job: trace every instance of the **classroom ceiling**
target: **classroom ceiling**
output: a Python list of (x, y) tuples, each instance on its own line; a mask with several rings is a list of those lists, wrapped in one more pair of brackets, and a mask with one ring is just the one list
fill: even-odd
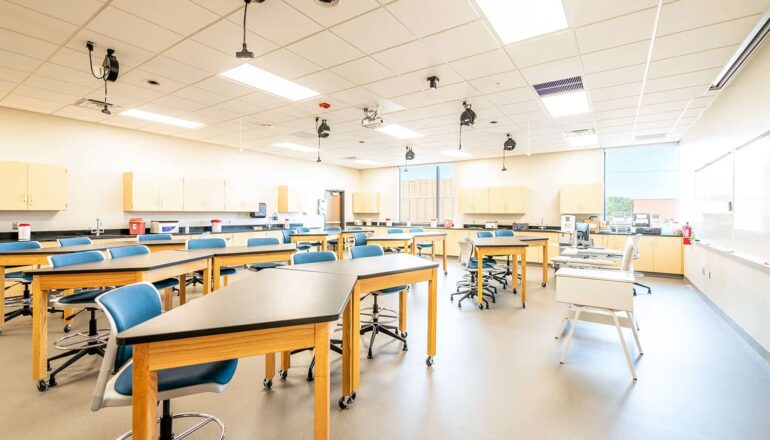
[[(333, 131), (322, 143), (322, 162), (357, 168), (403, 165), (405, 145), (414, 146), (416, 164), (454, 160), (440, 152), (457, 149), (462, 101), (467, 100), (479, 116), (474, 128), (463, 129), (463, 149), (477, 158), (501, 156), (506, 133), (512, 133), (518, 145), (513, 154), (554, 152), (599, 146), (572, 147), (566, 142), (564, 131), (595, 129), (601, 148), (681, 139), (716, 95), (707, 88), (770, 4), (770, 0), (664, 0), (654, 37), (658, 0), (562, 0), (569, 28), (505, 46), (474, 0), (342, 0), (336, 8), (325, 8), (310, 0), (270, 0), (249, 6), (247, 42), (255, 60), (235, 59), (234, 52), (241, 49), (243, 0), (70, 0), (52, 1), (0, 0), (0, 105), (19, 109), (315, 161), (315, 153), (290, 151), (272, 146), (284, 142), (316, 147), (315, 116), (326, 118)], [(295, 103), (217, 76), (246, 62), (320, 92), (321, 96)], [(589, 113), (552, 119), (532, 85), (581, 75), (592, 108)], [(74, 105), (81, 98), (103, 99), (103, 83), (88, 72), (87, 40), (96, 43), (94, 64), (100, 64), (106, 48), (114, 48), (121, 65), (119, 81), (109, 84), (109, 101), (120, 107), (110, 116)], [(362, 107), (379, 104), (386, 123), (398, 123), (425, 136), (402, 141), (361, 126)], [(187, 129), (121, 116), (120, 111), (134, 108), (204, 123), (203, 128)], [(426, 79), (433, 75), (440, 77), (439, 89), (430, 90)], [(351, 160), (351, 156), (379, 163), (366, 165)], [(332, 105), (327, 111), (318, 107), (321, 101)]]

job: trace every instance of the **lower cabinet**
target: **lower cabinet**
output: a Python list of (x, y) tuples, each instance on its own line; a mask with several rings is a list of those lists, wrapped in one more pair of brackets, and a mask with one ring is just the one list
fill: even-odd
[[(638, 246), (638, 258), (634, 260), (634, 269), (638, 271), (671, 274), (683, 274), (683, 265), (682, 242), (681, 237), (643, 236), (639, 238)], [(592, 237), (596, 246), (602, 246), (610, 249), (623, 250), (629, 236), (617, 235), (602, 235), (594, 234)]]

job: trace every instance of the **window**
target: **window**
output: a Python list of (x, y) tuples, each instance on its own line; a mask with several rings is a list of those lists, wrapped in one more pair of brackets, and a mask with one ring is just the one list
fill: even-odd
[(454, 204), (453, 179), (453, 165), (449, 164), (403, 168), (399, 170), (400, 193), (399, 202), (399, 222), (411, 221), (417, 223), (428, 223), (435, 219), (451, 218)]
[(679, 176), (678, 155), (678, 145), (673, 143), (605, 149), (605, 218), (609, 220), (623, 217), (630, 218), (632, 213), (649, 213), (652, 224), (678, 219)]

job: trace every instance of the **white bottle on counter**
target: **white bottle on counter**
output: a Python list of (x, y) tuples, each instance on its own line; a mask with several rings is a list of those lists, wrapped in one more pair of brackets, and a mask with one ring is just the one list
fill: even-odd
[(31, 225), (27, 223), (22, 223), (18, 225), (18, 241), (30, 241), (31, 239)]

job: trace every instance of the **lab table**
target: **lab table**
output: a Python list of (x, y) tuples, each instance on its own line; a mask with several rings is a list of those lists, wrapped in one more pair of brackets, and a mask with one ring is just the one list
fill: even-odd
[(117, 335), (117, 345), (133, 345), (133, 385), (132, 414), (133, 438), (139, 440), (155, 439), (157, 435), (157, 374), (158, 370), (265, 354), (268, 358), (275, 352), (315, 347), (314, 416), (314, 439), (328, 439), (330, 435), (329, 394), (330, 390), (329, 365), (330, 326), (338, 320), (343, 313), (349, 318), (350, 299), (357, 279), (351, 275), (311, 272), (296, 272), (268, 269), (248, 276), (221, 289), (219, 294), (209, 295), (147, 321)]
[[(159, 252), (116, 259), (108, 259), (104, 261), (51, 268), (45, 268), (26, 271), (24, 273), (32, 276), (31, 290), (33, 299), (33, 310), (46, 310), (48, 303), (48, 292), (54, 290), (121, 286), (143, 281), (154, 282), (177, 276), (180, 280), (180, 302), (184, 304), (186, 274), (197, 271), (204, 272), (204, 293), (208, 291), (211, 281), (210, 259), (206, 255), (174, 251)], [(33, 313), (32, 353), (32, 378), (45, 390), (42, 382), (47, 380), (47, 370), (48, 330), (47, 313)], [(55, 250), (60, 248), (49, 248)]]
[[(350, 275), (355, 277), (356, 281), (350, 303), (350, 307), (345, 310), (344, 321), (353, 324), (347, 328), (343, 323), (343, 372), (342, 395), (339, 403), (341, 407), (346, 407), (354, 401), (360, 381), (360, 300), (362, 295), (370, 292), (393, 287), (428, 281), (428, 298), (427, 327), (428, 331), (426, 364), (432, 367), (436, 353), (437, 317), (437, 263), (411, 255), (399, 254), (390, 254), (382, 256), (287, 266), (279, 268), (290, 273), (309, 272)], [(400, 318), (399, 326), (406, 332), (406, 312)], [(405, 297), (401, 296), (401, 309), (406, 311)]]
[[(428, 231), (426, 232), (418, 232), (400, 233), (376, 235), (367, 238), (367, 244), (379, 244), (384, 247), (392, 247), (394, 246), (403, 247), (405, 252), (413, 255), (417, 255), (417, 243), (431, 242), (434, 245), (431, 253), (433, 259), (435, 259), (435, 246), (436, 242), (442, 242), (445, 250), (446, 248), (446, 232), (438, 231)], [(447, 261), (446, 252), (443, 252), (443, 265), (444, 273), (447, 274)]]
[(186, 250), (181, 252), (197, 255), (203, 255), (212, 260), (212, 268), (213, 290), (220, 289), (220, 272), (222, 267), (227, 266), (234, 266), (270, 262), (291, 262), (291, 257), (296, 251), (296, 247), (294, 243), (290, 244), (268, 245), (262, 246), (234, 246), (222, 248), (215, 248), (195, 250)]
[(290, 234), (291, 243), (304, 242), (308, 242), (312, 243), (319, 242), (321, 243), (321, 250), (326, 251), (328, 247), (328, 240), (337, 238), (336, 233), (332, 233), (323, 231), (312, 231), (310, 232), (294, 232)]
[(346, 240), (348, 237), (352, 237), (356, 233), (365, 233), (367, 234), (375, 232), (373, 229), (363, 229), (357, 230), (345, 229), (337, 233), (339, 237), (337, 248), (337, 256), (338, 260), (342, 260), (344, 257), (344, 255)]

